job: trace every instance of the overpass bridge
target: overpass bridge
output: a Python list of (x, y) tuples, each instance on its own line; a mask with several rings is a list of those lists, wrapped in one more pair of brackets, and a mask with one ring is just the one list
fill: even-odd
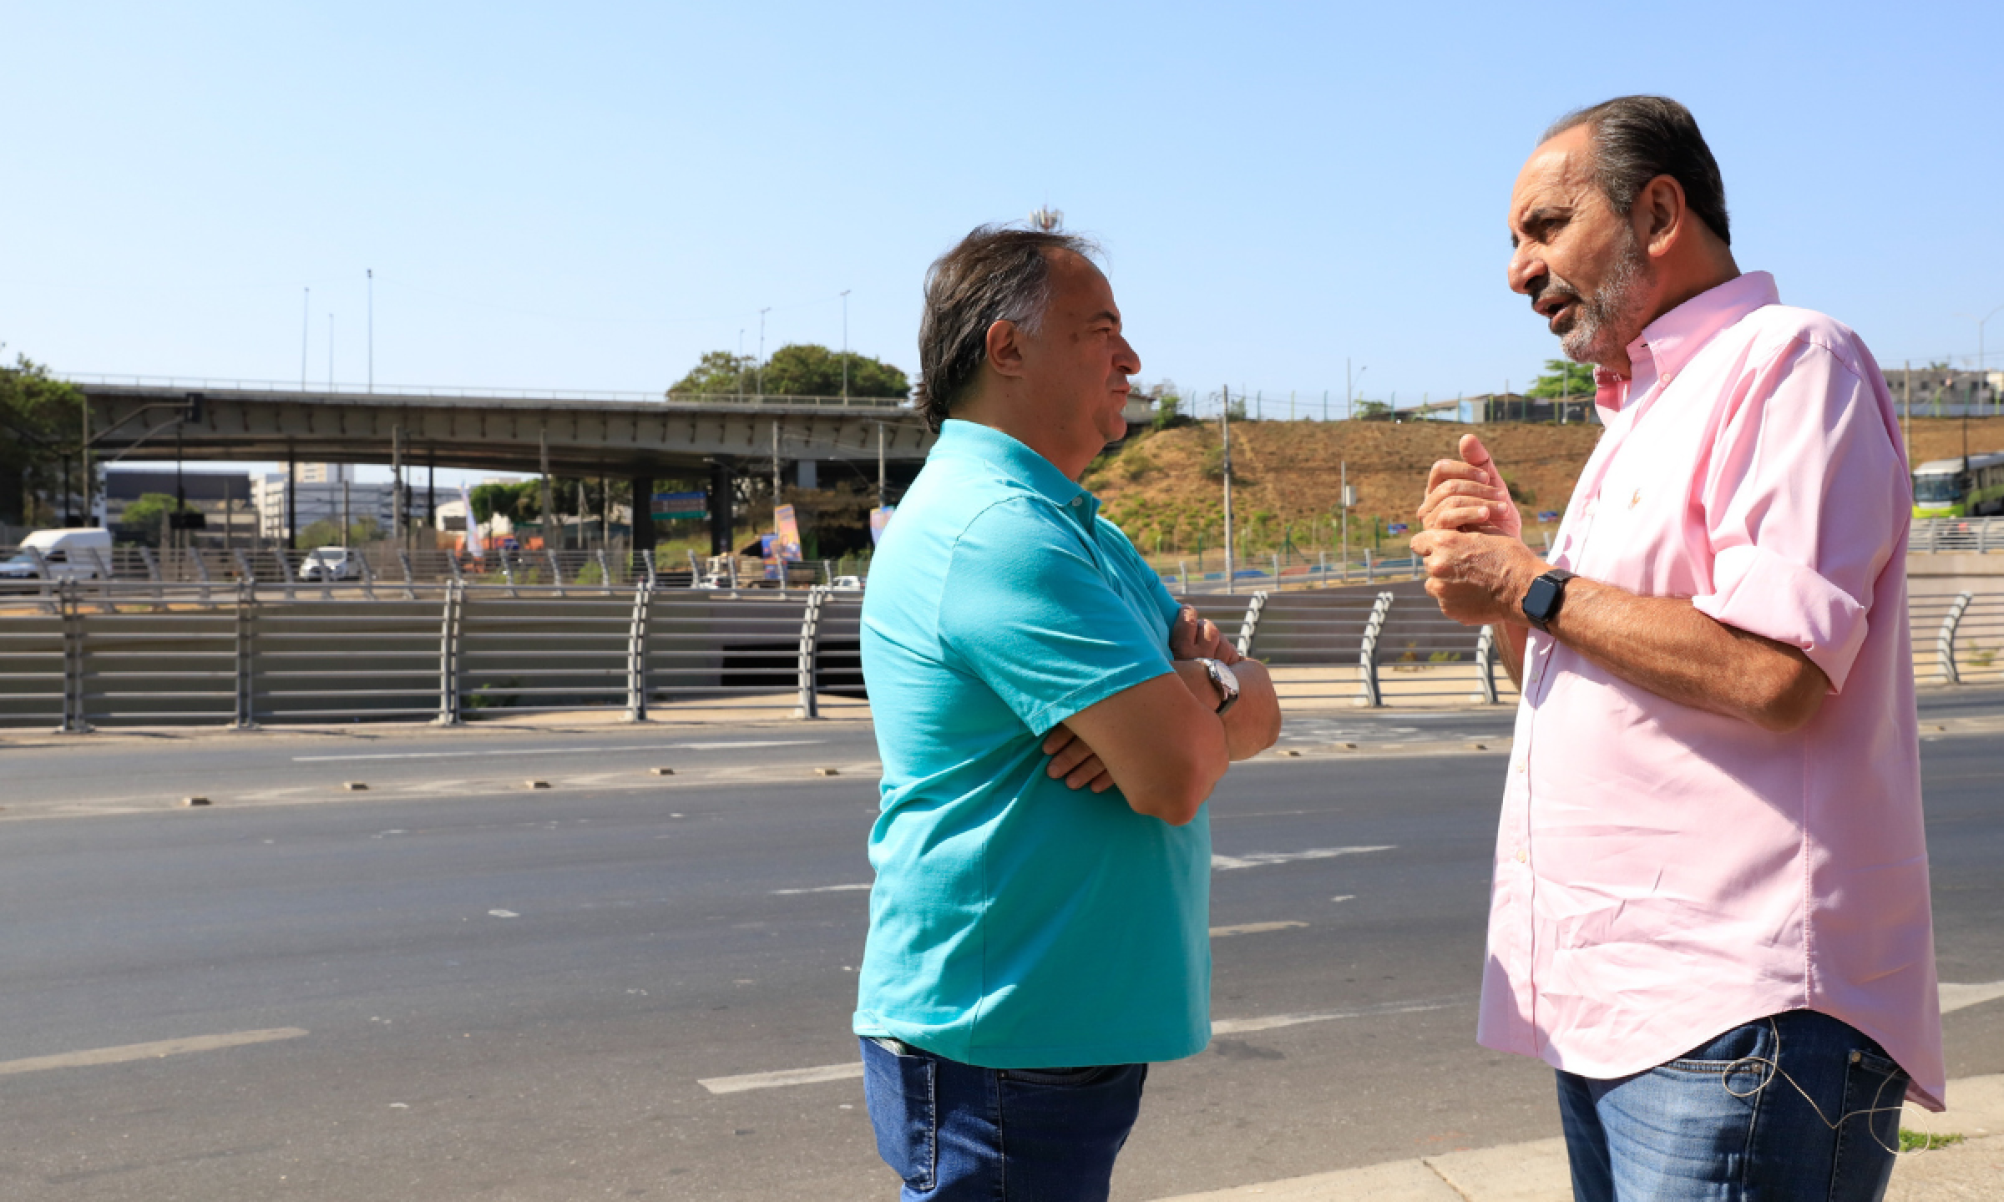
[[(193, 459), (386, 464), (630, 480), (636, 497), (652, 496), (655, 479), (707, 476), (712, 538), (719, 553), (729, 550), (733, 480), (739, 475), (772, 470), (780, 463), (842, 461), (922, 462), (934, 439), (920, 416), (898, 399), (754, 396), (727, 398), (651, 394), (399, 388), (364, 390), (211, 379), (71, 375), (87, 400), (93, 458), (100, 461)], [(651, 513), (635, 505), (635, 542), (652, 542)]]

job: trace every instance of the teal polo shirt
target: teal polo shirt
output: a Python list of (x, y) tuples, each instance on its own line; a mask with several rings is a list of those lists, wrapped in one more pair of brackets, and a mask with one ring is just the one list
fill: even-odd
[(854, 1029), (860, 1035), (894, 1037), (947, 1059), (990, 1068), (1069, 1067), (1171, 1060), (1196, 1054), (1209, 1040), (1209, 808), (1180, 829), (1134, 811), (1117, 788), (1098, 795), (1048, 778), (1040, 741), (1054, 726), (1100, 700), (1173, 670), (1167, 640), (1178, 606), (1116, 525), (1099, 517), (1097, 501), (1035, 451), (993, 428), (950, 419), (888, 528), (872, 563), (862, 614), (862, 660), (883, 768), (881, 807), (868, 850), (876, 872)]

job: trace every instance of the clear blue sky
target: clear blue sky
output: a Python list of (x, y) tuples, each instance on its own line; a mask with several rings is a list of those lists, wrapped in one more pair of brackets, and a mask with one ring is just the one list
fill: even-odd
[[(1976, 354), (1976, 317), (2004, 303), (2004, 102), (1997, 83), (2004, 5), (1741, 3), (1664, 6), (1327, 5), (268, 4), (0, 4), (6, 184), (0, 187), (0, 343), (63, 371), (299, 379), (303, 288), (312, 288), (307, 373), (327, 379), (329, 313), (337, 379), (365, 377), (365, 269), (375, 269), (374, 372), (377, 383), (660, 391), (710, 348), (754, 348), (763, 307), (768, 351), (788, 341), (841, 342), (840, 290), (850, 289), (850, 345), (913, 371), (920, 277), (930, 259), (979, 221), (1017, 219), (1046, 201), (1101, 241), (1148, 382), (1169, 376), (1191, 391), (1244, 386), (1272, 397), (1342, 395), (1346, 355), (1362, 368), (1361, 393), (1408, 402), (1523, 384), (1556, 347), (1503, 280), (1507, 189), (1540, 128), (1567, 108), (1630, 91), (1662, 91), (1692, 106), (1724, 167), (1741, 266), (1776, 273), (1784, 300), (1828, 311), (1859, 330), (1884, 363)], [(1989, 360), (2004, 365), (2004, 314), (1989, 324)]]

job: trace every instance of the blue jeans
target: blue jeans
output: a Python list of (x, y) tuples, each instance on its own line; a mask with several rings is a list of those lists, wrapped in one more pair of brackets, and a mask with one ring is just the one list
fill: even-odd
[(1576, 1202), (1875, 1202), (1883, 1196), (1893, 1167), (1900, 1109), (1909, 1078), (1875, 1042), (1839, 1020), (1811, 1011), (1790, 1011), (1734, 1028), (1665, 1065), (1621, 1079), (1599, 1080), (1558, 1072), (1558, 1091)]
[(1147, 1066), (1133, 1065), (1038, 1070), (981, 1068), (947, 1060), (901, 1043), (896, 1053), (871, 1038), (862, 1038), (866, 1098), (881, 1157), (904, 1181), (900, 1196), (906, 1202), (1105, 1202), (1114, 1162), (1137, 1117)]

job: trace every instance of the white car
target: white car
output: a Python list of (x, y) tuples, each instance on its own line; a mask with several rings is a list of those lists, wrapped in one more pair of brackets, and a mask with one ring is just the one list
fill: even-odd
[(308, 554), (300, 569), (300, 578), (304, 581), (322, 582), (358, 579), (361, 574), (359, 559), (350, 549), (336, 546), (316, 548)]
[(831, 586), (834, 590), (845, 591), (863, 591), (865, 587), (865, 582), (863, 577), (852, 575), (835, 576)]

